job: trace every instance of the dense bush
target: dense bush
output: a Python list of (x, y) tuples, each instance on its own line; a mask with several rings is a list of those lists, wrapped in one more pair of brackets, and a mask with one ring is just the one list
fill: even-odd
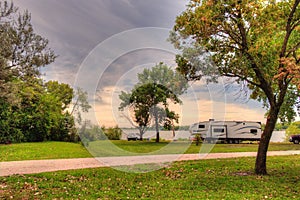
[(109, 140), (119, 140), (121, 139), (122, 131), (118, 126), (114, 126), (116, 127), (112, 127), (104, 129), (104, 133)]

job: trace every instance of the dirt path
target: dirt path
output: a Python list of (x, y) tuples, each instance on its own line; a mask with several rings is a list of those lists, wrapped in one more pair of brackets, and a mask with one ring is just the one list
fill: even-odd
[[(183, 154), (179, 155), (175, 154), (171, 155), (158, 155), (136, 156), (111, 157), (93, 158), (62, 159), (50, 160), (36, 160), (22, 161), (0, 162), (0, 176), (7, 176), (15, 174), (28, 174), (66, 170), (86, 168), (106, 167), (125, 166), (139, 164), (163, 163), (167, 163), (175, 161), (193, 160), (216, 159), (223, 158), (246, 157), (252, 157), (256, 156), (256, 152), (242, 152), (240, 153), (220, 153), (198, 154)], [(296, 151), (272, 151), (268, 152), (268, 156), (285, 155), (291, 155), (300, 154), (300, 150)]]

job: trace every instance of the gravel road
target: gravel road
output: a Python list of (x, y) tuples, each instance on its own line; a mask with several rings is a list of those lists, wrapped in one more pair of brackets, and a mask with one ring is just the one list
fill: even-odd
[[(198, 154), (183, 154), (157, 155), (135, 156), (110, 157), (92, 158), (61, 159), (51, 160), (38, 160), (20, 161), (0, 162), (0, 176), (7, 176), (15, 174), (31, 174), (45, 172), (51, 172), (55, 171), (77, 169), (88, 168), (107, 167), (126, 166), (138, 164), (152, 164), (169, 163), (175, 161), (194, 160), (215, 159), (224, 158), (247, 157), (252, 157), (256, 156), (256, 152), (242, 152), (240, 153), (220, 153)], [(296, 151), (272, 151), (268, 152), (268, 156), (285, 155), (293, 155), (300, 154), (300, 150)]]

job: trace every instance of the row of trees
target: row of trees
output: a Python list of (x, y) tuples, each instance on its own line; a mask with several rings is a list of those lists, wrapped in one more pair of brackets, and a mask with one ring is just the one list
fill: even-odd
[[(73, 141), (78, 139), (75, 129), (75, 121), (72, 115), (76, 113), (78, 117), (81, 110), (86, 111), (90, 108), (86, 99), (87, 94), (79, 89), (75, 92), (69, 85), (55, 81), (44, 82), (40, 77), (40, 68), (54, 62), (56, 56), (52, 50), (48, 47), (48, 40), (35, 33), (31, 24), (31, 15), (26, 11), (23, 13), (19, 12), (12, 2), (2, 1), (0, 3), (0, 143), (6, 143), (11, 142), (56, 140)], [(71, 104), (74, 97), (77, 103)]]

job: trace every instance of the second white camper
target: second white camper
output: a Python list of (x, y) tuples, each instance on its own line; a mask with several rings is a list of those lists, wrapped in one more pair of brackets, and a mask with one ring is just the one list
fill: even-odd
[(202, 140), (209, 142), (214, 142), (218, 140), (225, 141), (229, 143), (239, 143), (243, 141), (259, 141), (261, 137), (262, 132), (261, 127), (261, 122), (245, 121), (217, 121), (210, 119), (209, 121), (205, 121), (197, 123), (191, 125), (189, 129), (191, 135), (195, 135), (199, 134)]

